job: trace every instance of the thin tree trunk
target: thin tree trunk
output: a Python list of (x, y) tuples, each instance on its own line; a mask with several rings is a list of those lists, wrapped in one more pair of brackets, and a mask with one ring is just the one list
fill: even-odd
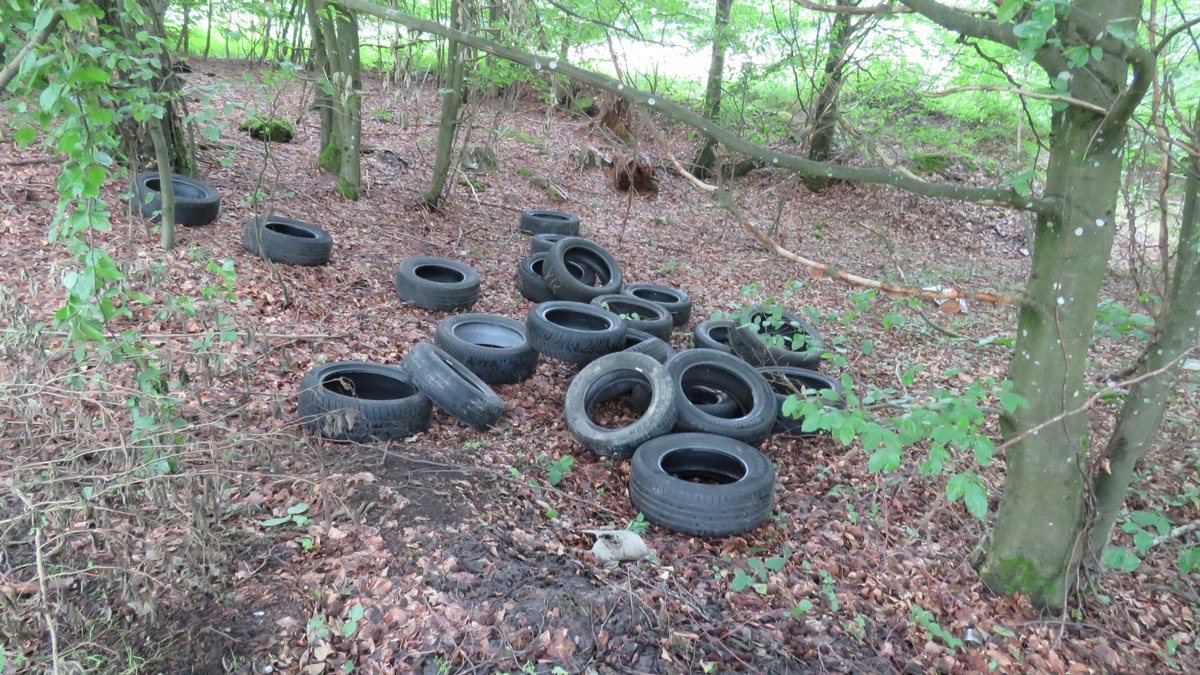
[[(844, 78), (845, 57), (852, 30), (850, 14), (837, 14), (834, 19), (827, 56), (817, 97), (810, 119), (810, 138), (807, 158), (813, 161), (826, 162), (831, 154), (838, 117), (838, 101)], [(826, 176), (806, 176), (804, 180), (809, 189), (815, 192), (824, 188), (829, 183)], [(847, 7), (852, 4), (849, 0), (837, 0), (837, 6)]]
[(166, 120), (154, 120), (149, 123), (149, 129), (156, 152), (159, 171), (159, 186), (161, 210), (160, 244), (164, 250), (172, 250), (175, 246), (175, 200), (173, 186), (169, 145), (166, 141), (163, 131), (163, 124)]
[[(714, 120), (719, 116), (723, 84), (723, 74), (728, 38), (729, 23), (732, 0), (717, 0), (714, 22), (714, 36), (705, 97), (704, 114), (707, 119)], [(708, 177), (715, 165), (717, 140), (707, 135), (704, 142), (698, 151), (693, 163), (695, 173), (702, 178)]]
[(190, 4), (184, 4), (184, 12), (180, 34), (176, 48), (176, 52), (189, 53), (189, 46), (190, 10)]
[(206, 15), (206, 28), (205, 41), (203, 49), (203, 57), (208, 59), (210, 52), (211, 41), (212, 35), (212, 22), (214, 5), (217, 0), (208, 0)]
[[(1087, 538), (1085, 563), (1092, 572), (1103, 569), (1103, 554), (1108, 545), (1131, 483), (1135, 467), (1148, 453), (1158, 439), (1160, 425), (1180, 371), (1184, 354), (1196, 347), (1200, 324), (1200, 183), (1200, 158), (1185, 156), (1185, 195), (1180, 236), (1176, 251), (1176, 264), (1171, 280), (1167, 306), (1159, 318), (1159, 328), (1137, 375), (1164, 371), (1158, 375), (1136, 382), (1129, 390), (1093, 482), (1094, 510)], [(1200, 131), (1200, 107), (1192, 129)]]
[(320, 149), (318, 157), (318, 167), (332, 173), (337, 173), (341, 162), (337, 146), (334, 142), (334, 118), (331, 70), (326, 44), (333, 36), (327, 36), (325, 30), (327, 22), (322, 20), (319, 14), (324, 5), (324, 0), (306, 0), (305, 5), (312, 38), (312, 53), (313, 69), (318, 75), (318, 81), (314, 89), (314, 103), (321, 121), (320, 142)]
[(340, 78), (337, 103), (335, 110), (339, 120), (337, 125), (338, 143), (340, 150), (339, 192), (348, 199), (358, 200), (361, 183), (361, 66), (357, 17), (350, 10), (338, 8), (335, 29), (337, 36), (337, 60)]
[[(449, 40), (447, 46), (447, 58), (441, 90), (443, 94), (443, 103), (439, 123), (438, 144), (433, 171), (433, 180), (424, 200), (429, 209), (437, 209), (442, 201), (451, 166), (458, 123), (458, 114), (462, 99), (463, 73), (463, 50), (457, 40)], [(461, 0), (451, 0), (450, 11), (450, 25), (453, 30), (460, 30), (463, 22)]]
[(21, 64), (29, 52), (44, 44), (56, 27), (61, 19), (61, 15), (56, 11), (47, 24), (31, 38), (27, 44), (0, 70), (0, 91), (5, 90), (19, 72)]

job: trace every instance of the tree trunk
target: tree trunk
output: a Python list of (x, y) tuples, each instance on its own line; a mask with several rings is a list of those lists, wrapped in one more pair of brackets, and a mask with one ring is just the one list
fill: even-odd
[(216, 0), (208, 0), (206, 15), (206, 27), (205, 42), (203, 50), (203, 57), (208, 58), (210, 53), (212, 30), (212, 22), (214, 6)]
[[(1141, 71), (1130, 81), (1127, 64), (1119, 55), (1106, 53), (1100, 62), (1092, 62), (1068, 80), (1072, 97), (1115, 111), (1107, 117), (1074, 105), (1054, 113), (1045, 195), (1059, 206), (1040, 215), (1036, 229), (1031, 273), (1024, 292), (1028, 302), (1020, 311), (1014, 357), (1009, 369), (1014, 392), (1024, 397), (1030, 406), (1001, 416), (1001, 427), (1009, 443), (1004, 491), (994, 528), (985, 547), (979, 574), (990, 588), (1001, 593), (1027, 595), (1035, 605), (1060, 610), (1076, 582), (1087, 535), (1087, 454), (1091, 430), (1084, 410), (1078, 410), (1087, 398), (1085, 374), (1100, 287), (1107, 269), (1116, 227), (1114, 220), (1128, 118), (1148, 86)], [(1072, 9), (1071, 20), (1077, 12), (1090, 12), (1112, 22), (1122, 18), (1135, 31), (1141, 4), (1135, 0), (1083, 0)], [(1052, 78), (1058, 77), (1056, 52), (1042, 66)]]
[[(845, 56), (852, 31), (851, 15), (843, 13), (835, 16), (829, 43), (829, 48), (816, 101), (810, 117), (810, 132), (807, 159), (824, 163), (830, 157), (838, 118), (838, 100), (844, 79)], [(824, 176), (806, 176), (804, 180), (809, 189), (816, 192), (827, 186), (828, 178)], [(844, 7), (853, 5), (849, 0), (837, 0), (837, 5)]]
[[(723, 84), (723, 75), (726, 50), (728, 42), (728, 29), (732, 0), (717, 0), (714, 22), (714, 37), (705, 97), (704, 114), (707, 119), (715, 120), (719, 114)], [(693, 163), (695, 173), (702, 178), (707, 178), (715, 165), (717, 141), (711, 136), (707, 136), (699, 150)]]
[(176, 48), (177, 52), (189, 53), (189, 43), (190, 13), (190, 4), (185, 4), (179, 39)]
[[(1131, 386), (1117, 419), (1115, 430), (1104, 452), (1102, 465), (1096, 470), (1093, 483), (1094, 511), (1086, 543), (1084, 563), (1090, 571), (1103, 570), (1103, 553), (1107, 547), (1130, 485), (1135, 467), (1153, 447), (1171, 393), (1177, 381), (1184, 355), (1196, 347), (1200, 324), (1200, 194), (1200, 158), (1185, 155), (1185, 194), (1180, 235), (1166, 309), (1159, 317), (1156, 338), (1148, 345), (1146, 356), (1137, 374), (1148, 377)], [(1200, 132), (1200, 107), (1192, 130)]]
[[(437, 152), (433, 169), (433, 180), (424, 200), (429, 209), (437, 209), (443, 200), (445, 188), (451, 167), (458, 123), (458, 114), (462, 99), (463, 77), (463, 49), (457, 40), (449, 40), (447, 47), (447, 58), (441, 89), (443, 96), (443, 104), (439, 124)], [(450, 11), (450, 27), (455, 30), (461, 29), (463, 21), (461, 0), (451, 0)]]
[(321, 150), (318, 157), (318, 166), (322, 169), (338, 175), (338, 190), (347, 199), (358, 199), (361, 182), (361, 72), (357, 20), (353, 11), (342, 7), (335, 10), (335, 17), (331, 17), (324, 0), (309, 0), (307, 5), (313, 40), (314, 62), (322, 77), (316, 89), (315, 102), (321, 118)]

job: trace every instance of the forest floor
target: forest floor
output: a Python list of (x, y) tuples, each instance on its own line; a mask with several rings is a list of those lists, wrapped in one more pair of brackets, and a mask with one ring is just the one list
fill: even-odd
[[(52, 333), (34, 339), (25, 326), (49, 322), (62, 299), (58, 281), (71, 256), (45, 239), (56, 199), (54, 160), (0, 141), (0, 257), (6, 361), (0, 363), (0, 439), (37, 438), (37, 444), (0, 440), (5, 524), (0, 590), (6, 606), (0, 637), (9, 664), (40, 671), (177, 673), (362, 672), (479, 673), (512, 672), (1137, 672), (1196, 671), (1200, 604), (1194, 578), (1179, 574), (1170, 545), (1153, 548), (1134, 572), (1111, 572), (1060, 616), (1040, 614), (1023, 598), (989, 594), (967, 560), (989, 527), (945, 497), (945, 476), (919, 472), (926, 448), (913, 448), (898, 471), (873, 475), (863, 448), (826, 438), (770, 438), (761, 448), (777, 465), (776, 509), (771, 519), (751, 534), (721, 539), (686, 537), (652, 525), (643, 533), (654, 557), (606, 570), (591, 558), (589, 528), (624, 528), (638, 516), (627, 498), (628, 463), (592, 457), (575, 443), (561, 415), (570, 365), (543, 359), (531, 381), (495, 387), (508, 409), (494, 430), (479, 433), (436, 411), (432, 429), (399, 444), (331, 444), (303, 433), (294, 417), (300, 377), (312, 366), (337, 359), (399, 363), (412, 343), (431, 340), (441, 315), (402, 305), (393, 291), (393, 269), (414, 254), (450, 257), (473, 264), (484, 282), (475, 310), (523, 319), (531, 304), (514, 290), (515, 270), (529, 243), (516, 227), (522, 209), (548, 206), (580, 215), (583, 234), (611, 250), (630, 280), (682, 287), (695, 302), (692, 324), (671, 338), (676, 350), (690, 347), (690, 327), (713, 314), (768, 296), (817, 313), (820, 329), (847, 361), (856, 389), (888, 388), (913, 396), (1005, 374), (1015, 311), (972, 304), (966, 314), (943, 315), (934, 305), (873, 297), (772, 256), (683, 178), (660, 168), (661, 192), (643, 197), (617, 192), (603, 170), (580, 170), (574, 157), (580, 144), (612, 149), (589, 118), (571, 116), (529, 98), (471, 106), (470, 145), (494, 148), (499, 167), (460, 174), (441, 213), (417, 205), (430, 182), (439, 104), (433, 86), (386, 87), (376, 75), (365, 78), (363, 199), (347, 203), (315, 165), (320, 127), (301, 79), (277, 79), (240, 64), (196, 60), (189, 75), (193, 110), (225, 123), (218, 142), (200, 150), (200, 176), (223, 194), (221, 217), (211, 226), (179, 229), (179, 247), (168, 253), (122, 203), (123, 184), (104, 189), (118, 226), (97, 236), (127, 271), (126, 284), (155, 300), (113, 328), (136, 328), (173, 360), (162, 378), (181, 397), (191, 446), (179, 471), (156, 480), (171, 489), (119, 502), (82, 492), (85, 509), (38, 497), (36, 481), (21, 501), (13, 481), (37, 466), (50, 483), (91, 484), (70, 473), (125, 436), (99, 421), (87, 434), (69, 420), (72, 409), (100, 419), (99, 407), (53, 390), (54, 374), (76, 362)], [(794, 251), (866, 277), (1018, 294), (1029, 268), (1019, 218), (1007, 210), (917, 197), (887, 187), (839, 184), (815, 195), (782, 170), (758, 169), (728, 185), (746, 213)], [(1167, 419), (1160, 449), (1130, 499), (1130, 509), (1165, 509), (1176, 524), (1200, 519), (1195, 425), (1200, 414), (1194, 378)], [(255, 214), (255, 186), (273, 211), (321, 225), (335, 237), (334, 257), (326, 267), (273, 267), (241, 250), (242, 224)], [(294, 143), (263, 146), (238, 130), (243, 106), (300, 119)], [(1126, 365), (1139, 344), (1128, 335), (1097, 339), (1096, 378)], [(43, 545), (41, 530), (12, 529), (35, 511), (52, 524), (65, 512), (59, 545)], [(787, 562), (739, 592), (731, 581), (754, 562), (780, 555)], [(1133, 308), (1137, 295), (1116, 261), (1105, 294)], [(1118, 401), (1101, 401), (1089, 412), (1097, 444), (1111, 426)], [(932, 178), (970, 183), (997, 179), (957, 163)], [(1004, 482), (1002, 460), (983, 470), (993, 514)], [(550, 486), (544, 462), (569, 455), (575, 463), (557, 486)], [(551, 204), (530, 179), (542, 175), (566, 191), (566, 202)], [(677, 156), (694, 152), (683, 130), (663, 125)], [(237, 273), (227, 290), (212, 265), (228, 259)], [(270, 528), (264, 522), (305, 505), (301, 519)], [(238, 332), (226, 341), (197, 341), (209, 330)], [(663, 149), (645, 141), (639, 150), (661, 165)], [(130, 413), (116, 408), (112, 424), (124, 430)], [(200, 297), (191, 308), (171, 296)], [(999, 436), (993, 415), (983, 432)]]

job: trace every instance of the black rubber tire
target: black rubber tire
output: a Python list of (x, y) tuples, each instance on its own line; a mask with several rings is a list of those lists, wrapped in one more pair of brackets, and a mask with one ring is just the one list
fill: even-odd
[(469, 308), (477, 301), (480, 290), (480, 277), (471, 267), (461, 262), (437, 257), (413, 257), (405, 260), (397, 266), (395, 274), (395, 289), (399, 298), (406, 304), (434, 311), (446, 311)]
[(669, 343), (646, 332), (632, 328), (627, 327), (626, 336), (621, 351), (643, 353), (649, 355), (657, 361), (664, 364), (676, 352)]
[(536, 234), (531, 237), (530, 250), (530, 254), (548, 252), (557, 242), (572, 235), (542, 233), (544, 234)]
[(624, 342), (627, 329), (623, 321), (613, 313), (600, 307), (587, 304), (564, 301), (551, 301), (537, 304), (529, 310), (526, 327), (529, 343), (535, 350), (546, 357), (585, 365), (604, 355), (618, 351)]
[[(564, 404), (564, 417), (573, 435), (583, 448), (597, 455), (626, 459), (645, 442), (670, 432), (674, 425), (678, 410), (670, 380), (665, 367), (646, 354), (619, 352), (601, 357), (584, 368), (572, 379), (567, 391)], [(639, 418), (627, 426), (616, 428), (604, 428), (593, 422), (590, 416), (596, 405), (612, 398), (624, 391), (626, 385), (646, 389), (649, 393), (649, 402)]]
[(375, 441), (399, 440), (424, 431), (430, 427), (432, 405), (430, 399), (417, 388), (401, 368), (385, 364), (353, 361), (326, 363), (312, 368), (302, 377), (298, 403), (298, 414), (306, 430), (334, 440), (364, 443)]
[[(621, 293), (597, 296), (591, 300), (591, 304), (603, 307), (621, 317), (629, 329), (633, 329), (648, 333), (664, 341), (669, 341), (673, 325), (671, 316), (661, 305)], [(635, 313), (638, 318), (632, 318)]]
[(789, 348), (769, 345), (763, 339), (759, 332), (760, 328), (750, 322), (757, 318), (765, 318), (767, 313), (756, 308), (745, 323), (740, 324), (731, 331), (729, 337), (729, 344), (734, 354), (756, 367), (762, 367), (780, 365), (816, 370), (820, 368), (824, 351), (823, 341), (819, 333), (812, 325), (796, 314), (784, 311), (780, 314), (785, 326), (766, 329), (766, 335), (782, 337), (786, 341), (790, 341), (796, 334), (803, 333), (808, 336), (808, 347), (802, 351), (794, 351)]
[[(679, 352), (665, 364), (672, 377), (679, 400), (680, 413), (676, 425), (676, 431), (692, 431), (722, 435), (756, 446), (769, 435), (775, 422), (777, 409), (773, 390), (765, 378), (745, 362), (732, 355), (709, 349), (696, 349)], [(719, 417), (706, 412), (687, 400), (682, 390), (693, 385), (702, 385), (722, 391), (731, 397), (738, 407), (740, 415), (732, 418)]]
[[(802, 437), (819, 435), (823, 432), (803, 432), (804, 417), (794, 418), (783, 415), (783, 404), (790, 395), (795, 394), (816, 396), (827, 406), (839, 409), (845, 409), (844, 389), (840, 382), (818, 371), (788, 366), (770, 366), (757, 369), (767, 380), (775, 393), (777, 417), (773, 433)], [(832, 401), (816, 393), (826, 389), (834, 391), (838, 397), (837, 401)]]
[(729, 336), (734, 326), (734, 322), (730, 320), (718, 319), (710, 319), (699, 324), (693, 332), (693, 343), (696, 348), (709, 349), (729, 354), (733, 353), (729, 345)]
[(436, 405), (460, 421), (477, 429), (487, 430), (504, 414), (504, 403), (492, 389), (461, 363), (431, 343), (416, 343), (404, 358), (402, 366), (414, 384)]
[(244, 250), (284, 265), (317, 266), (326, 264), (330, 260), (333, 243), (331, 235), (326, 231), (309, 223), (277, 215), (268, 215), (247, 221), (242, 239)]
[(579, 235), (580, 221), (578, 216), (558, 211), (541, 209), (533, 209), (522, 212), (520, 219), (520, 230), (532, 234), (561, 234), (574, 237)]
[[(547, 286), (543, 274), (544, 265), (547, 254), (543, 252), (532, 254), (523, 258), (518, 267), (517, 276), (517, 287), (522, 296), (534, 302), (544, 302), (556, 300)], [(582, 284), (590, 285), (595, 282), (595, 274), (578, 263), (571, 262), (566, 265), (570, 273), (578, 278)]]
[[(716, 417), (731, 418), (738, 417), (741, 413), (736, 401), (726, 393), (717, 389), (701, 385), (692, 385), (682, 389), (685, 398), (699, 409)], [(639, 413), (645, 409), (649, 401), (649, 392), (643, 387), (635, 386), (630, 393), (629, 409)]]
[[(623, 283), (622, 271), (614, 257), (597, 243), (578, 237), (569, 237), (556, 243), (546, 256), (543, 273), (547, 287), (557, 299), (589, 303), (596, 296), (619, 293)], [(592, 271), (600, 285), (585, 284), (570, 273), (568, 267), (569, 262), (575, 262)]]
[(758, 450), (742, 442), (716, 435), (697, 433), (681, 433), (662, 436), (646, 443), (637, 449), (632, 460), (629, 487), (632, 506), (648, 520), (676, 532), (703, 537), (723, 537), (753, 531), (771, 515), (775, 483), (775, 470), (769, 459)]
[[(170, 174), (174, 195), (174, 211), (175, 223), (184, 226), (201, 226), (217, 220), (220, 210), (220, 196), (214, 188), (206, 182), (176, 174)], [(147, 172), (136, 175), (132, 203), (142, 215), (158, 222), (160, 218), (154, 214), (162, 209), (160, 188), (161, 180), (159, 172)]]
[(434, 344), (468, 368), (487, 384), (511, 384), (526, 380), (535, 373), (539, 355), (530, 347), (524, 323), (509, 318), (490, 314), (468, 313), (447, 317), (438, 323), (435, 333)]
[(632, 283), (624, 285), (621, 292), (660, 305), (671, 315), (674, 328), (686, 325), (690, 321), (692, 310), (692, 301), (687, 293), (679, 289), (661, 285), (645, 283)]

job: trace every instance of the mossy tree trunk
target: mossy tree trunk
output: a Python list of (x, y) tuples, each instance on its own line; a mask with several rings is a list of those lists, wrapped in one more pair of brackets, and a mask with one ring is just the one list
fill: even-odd
[(315, 100), (321, 119), (321, 150), (318, 157), (318, 166), (325, 171), (337, 174), (338, 190), (347, 199), (358, 200), (361, 186), (361, 67), (357, 18), (353, 11), (322, 0), (308, 0), (307, 5), (312, 36), (314, 65), (321, 76)]
[[(1078, 104), (1060, 104), (1052, 119), (1052, 131), (1043, 200), (1050, 205), (1038, 214), (1030, 276), (1027, 282), (1010, 373), (1014, 391), (1030, 404), (1000, 418), (1008, 443), (1004, 492), (993, 530), (983, 548), (979, 569), (983, 582), (999, 593), (1025, 595), (1037, 606), (1058, 609), (1064, 607), (1078, 577), (1089, 526), (1088, 508), (1090, 429), (1086, 414), (1086, 367), (1099, 294), (1107, 270), (1116, 228), (1115, 214), (1128, 121), (1153, 79), (1154, 59), (1150, 52), (1107, 35), (1105, 25), (1119, 24), (1136, 35), (1141, 8), (1140, 0), (1077, 0), (1069, 6), (1057, 6), (1054, 29), (1062, 44), (1032, 44), (1034, 61)], [(906, 5), (961, 34), (1029, 50), (1031, 45), (1018, 43), (1011, 25), (966, 15), (934, 0), (900, 0)], [(1103, 52), (1101, 57), (1073, 67), (1063, 52), (1071, 48)]]
[[(424, 199), (426, 205), (431, 209), (436, 209), (441, 205), (453, 160), (453, 155), (459, 122), (458, 117), (462, 101), (464, 76), (464, 48), (457, 40), (448, 40), (446, 55), (439, 91), (443, 97), (437, 140), (437, 148), (433, 171), (432, 183)], [(450, 11), (450, 27), (455, 30), (462, 30), (466, 20), (462, 0), (451, 0)]]
[[(838, 100), (844, 79), (846, 54), (853, 29), (850, 13), (835, 14), (828, 44), (828, 49), (815, 103), (809, 116), (809, 147), (806, 158), (813, 161), (824, 162), (831, 156), (838, 117)], [(827, 185), (828, 179), (824, 176), (807, 176), (803, 179), (811, 191), (819, 191)], [(850, 7), (856, 5), (857, 1), (837, 0), (838, 7)]]
[[(715, 120), (719, 115), (723, 86), (723, 78), (725, 59), (729, 37), (729, 25), (732, 0), (717, 0), (714, 21), (714, 36), (705, 96), (704, 114), (707, 119)], [(708, 178), (715, 164), (717, 140), (707, 135), (693, 162), (695, 174), (702, 178)]]

